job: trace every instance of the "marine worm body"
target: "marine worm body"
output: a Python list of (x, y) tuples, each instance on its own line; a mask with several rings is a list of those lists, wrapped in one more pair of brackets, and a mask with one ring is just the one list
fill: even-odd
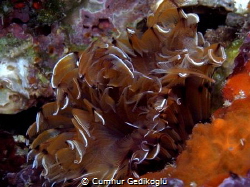
[(100, 41), (93, 42), (85, 51), (77, 53), (71, 53), (59, 60), (53, 71), (52, 84), (56, 91), (56, 101), (45, 105), (37, 115), (36, 122), (28, 129), (27, 133), (31, 141), (29, 157), (33, 157), (33, 167), (43, 166), (44, 170), (41, 174), (51, 184), (78, 185), (83, 177), (103, 179), (125, 179), (129, 177), (137, 177), (150, 171), (160, 170), (183, 150), (187, 138), (196, 123), (209, 119), (210, 115), (210, 98), (212, 79), (214, 68), (220, 66), (226, 58), (223, 47), (217, 44), (210, 45), (196, 29), (200, 18), (195, 14), (186, 14), (171, 1), (164, 1), (153, 14), (147, 18), (147, 30), (143, 32), (127, 28), (127, 38), (115, 38), (112, 43), (104, 43)]

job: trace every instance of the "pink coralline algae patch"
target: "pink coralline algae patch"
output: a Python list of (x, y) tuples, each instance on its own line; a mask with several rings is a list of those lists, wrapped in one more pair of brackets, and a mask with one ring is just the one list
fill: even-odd
[(150, 11), (152, 12), (152, 6), (158, 1), (154, 0), (150, 0), (142, 1), (144, 0), (128, 1), (122, 1), (108, 0), (106, 1), (102, 1), (99, 5), (99, 9), (95, 10), (91, 10), (86, 8), (80, 9), (79, 12), (74, 13), (73, 16), (74, 21), (72, 27), (76, 32), (71, 37), (71, 42), (77, 44), (89, 43), (94, 37), (101, 37), (99, 36), (111, 38), (119, 34), (124, 34), (125, 29), (129, 26), (133, 26), (147, 16)]

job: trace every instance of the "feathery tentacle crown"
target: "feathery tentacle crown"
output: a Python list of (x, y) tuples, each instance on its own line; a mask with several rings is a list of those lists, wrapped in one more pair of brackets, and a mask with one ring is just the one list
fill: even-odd
[(210, 93), (214, 68), (220, 66), (226, 58), (223, 47), (217, 44), (210, 45), (196, 29), (199, 19), (196, 14), (186, 14), (171, 1), (164, 1), (158, 8), (154, 14), (149, 16), (147, 22), (148, 29), (143, 33), (127, 28), (128, 38), (119, 38), (110, 43), (94, 42), (83, 52), (69, 54), (60, 60), (56, 65), (53, 72), (52, 85), (56, 91), (57, 101), (43, 105), (41, 112), (37, 114), (36, 122), (29, 128), (27, 133), (32, 142), (30, 146), (31, 150), (29, 156), (34, 158), (33, 167), (43, 166), (42, 175), (51, 183), (78, 184), (82, 177), (105, 179), (123, 179), (130, 176), (137, 177), (145, 172), (162, 169), (164, 165), (180, 153), (195, 123), (208, 119), (210, 115)]

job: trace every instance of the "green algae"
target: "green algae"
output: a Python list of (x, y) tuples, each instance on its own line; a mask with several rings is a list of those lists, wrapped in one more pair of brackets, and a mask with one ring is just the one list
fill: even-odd
[(216, 82), (214, 86), (214, 89), (212, 95), (212, 111), (214, 111), (219, 108), (222, 107), (224, 102), (221, 91), (225, 84), (225, 82), (228, 76), (232, 73), (234, 65), (234, 61), (235, 59), (238, 55), (240, 51), (241, 50), (239, 50), (243, 42), (243, 40), (241, 39), (237, 39), (233, 41), (225, 50), (227, 56), (227, 60), (223, 63), (223, 65), (216, 70), (213, 76), (213, 78)]
[(51, 25), (55, 22), (65, 17), (64, 9), (63, 7), (65, 6), (63, 1), (57, 0), (51, 0), (45, 3), (44, 2), (44, 7), (40, 10), (38, 12), (37, 17), (37, 21), (42, 24), (45, 25)]
[(24, 56), (22, 57), (32, 60), (36, 59), (37, 53), (34, 48), (32, 41), (29, 39), (19, 39), (15, 37), (11, 34), (7, 34), (6, 36), (0, 38), (0, 58), (14, 58), (20, 56)]

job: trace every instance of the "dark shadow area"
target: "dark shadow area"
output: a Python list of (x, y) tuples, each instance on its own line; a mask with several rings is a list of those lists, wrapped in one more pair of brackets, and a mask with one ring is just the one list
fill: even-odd
[(7, 131), (13, 134), (21, 134), (25, 135), (28, 128), (33, 122), (35, 122), (36, 115), (39, 110), (40, 107), (33, 107), (29, 109), (21, 112), (17, 114), (0, 114), (0, 129), (6, 131)]
[(194, 6), (190, 7), (185, 7), (183, 8), (185, 13), (195, 13), (199, 15), (200, 23), (199, 21), (198, 27), (198, 31), (203, 33), (204, 35), (206, 31), (208, 29), (215, 29), (219, 27), (217, 26), (224, 25), (225, 25), (225, 23), (227, 15), (229, 12), (222, 7), (213, 8), (202, 6)]

